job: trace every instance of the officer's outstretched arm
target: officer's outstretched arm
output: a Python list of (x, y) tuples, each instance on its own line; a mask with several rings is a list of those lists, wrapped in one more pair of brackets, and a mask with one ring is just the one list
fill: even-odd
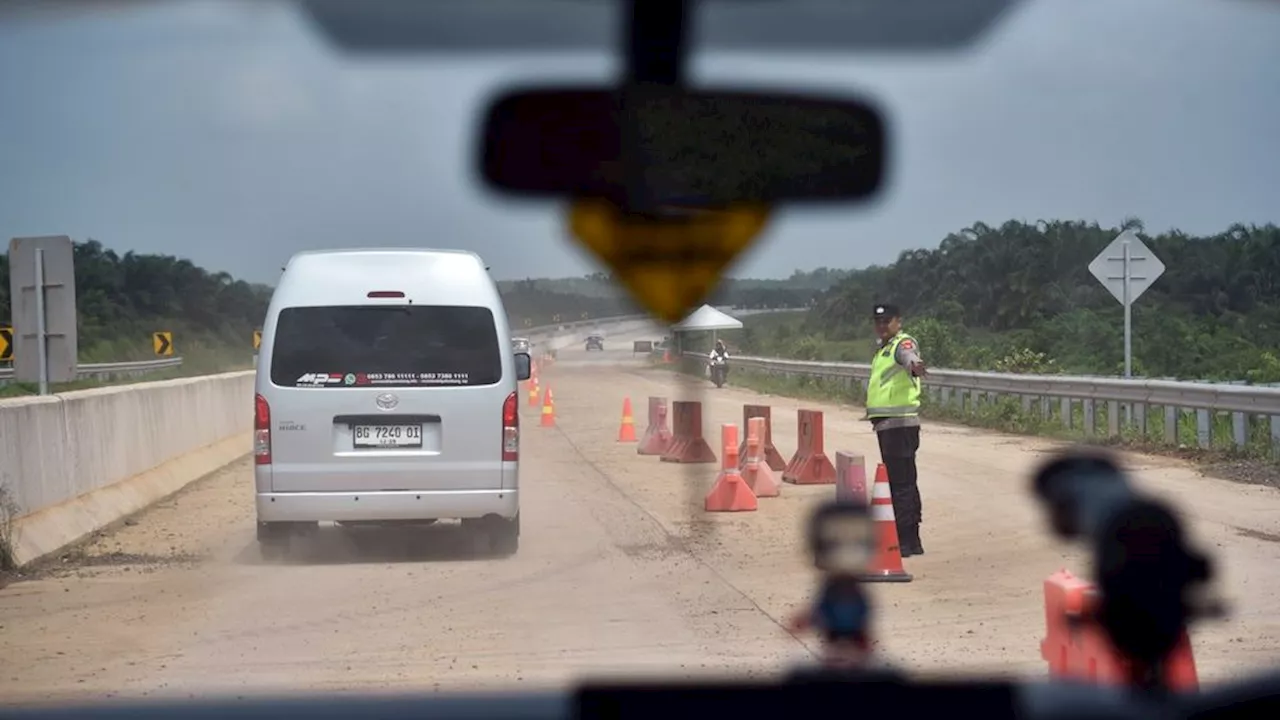
[(926, 374), (925, 365), (920, 355), (918, 343), (912, 337), (907, 337), (898, 343), (895, 354), (895, 361), (915, 376), (922, 376)]

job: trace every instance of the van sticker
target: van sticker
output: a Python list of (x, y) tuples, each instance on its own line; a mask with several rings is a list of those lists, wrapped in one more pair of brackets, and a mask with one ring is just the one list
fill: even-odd
[(301, 387), (350, 386), (465, 386), (470, 384), (469, 373), (446, 372), (424, 373), (362, 373), (305, 373), (295, 381), (295, 386)]
[(305, 373), (295, 381), (295, 386), (320, 386), (336, 384), (342, 381), (343, 375), (339, 373)]
[(430, 386), (455, 385), (469, 385), (469, 373), (367, 373), (369, 385), (407, 385)]

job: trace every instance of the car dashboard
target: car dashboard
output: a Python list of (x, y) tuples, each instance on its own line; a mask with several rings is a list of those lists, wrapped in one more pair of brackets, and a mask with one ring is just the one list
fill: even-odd
[(797, 675), (782, 682), (660, 682), (586, 685), (576, 690), (516, 693), (379, 696), (339, 695), (264, 699), (172, 700), (0, 710), (0, 720), (193, 719), (235, 718), (239, 720), (353, 718), (391, 720), (430, 718), (437, 720), (622, 720), (680, 715), (693, 718), (734, 717), (789, 717), (799, 713), (830, 712), (846, 715), (856, 709), (858, 717), (902, 720), (962, 714), (987, 720), (1019, 719), (1036, 720), (1148, 720), (1154, 718), (1195, 718), (1280, 717), (1280, 679), (1270, 676), (1196, 693), (1150, 694), (1128, 689), (1065, 682), (959, 681), (915, 681), (891, 674), (856, 679)]

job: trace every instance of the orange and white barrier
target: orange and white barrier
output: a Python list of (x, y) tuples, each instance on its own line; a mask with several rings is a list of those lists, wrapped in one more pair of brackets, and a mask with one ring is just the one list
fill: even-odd
[(747, 438), (745, 444), (747, 454), (743, 461), (743, 478), (756, 497), (777, 497), (780, 493), (780, 486), (771, 469), (765, 460), (763, 449), (766, 424), (766, 417), (751, 417), (747, 424)]
[(711, 490), (704, 500), (704, 507), (707, 512), (731, 512), (754, 511), (758, 509), (757, 498), (742, 476), (738, 468), (738, 428), (732, 424), (724, 424), (722, 428), (722, 439), (723, 455), (722, 468)]
[[(787, 467), (787, 463), (774, 445), (772, 437), (771, 406), (763, 405), (743, 404), (743, 427), (749, 427), (752, 419), (761, 418), (764, 422), (764, 429), (762, 439), (762, 452), (764, 461), (773, 472), (781, 472)], [(746, 438), (739, 449), (744, 469), (747, 457)]]

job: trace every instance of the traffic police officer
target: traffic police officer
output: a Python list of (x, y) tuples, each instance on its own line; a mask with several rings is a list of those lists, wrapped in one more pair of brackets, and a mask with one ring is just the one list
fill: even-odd
[(915, 456), (919, 448), (920, 432), (919, 414), (922, 378), (927, 374), (916, 340), (901, 330), (901, 311), (893, 304), (877, 304), (873, 310), (873, 320), (879, 343), (872, 363), (866, 403), (867, 415), (877, 435), (882, 460), (888, 475), (902, 557), (924, 554), (919, 532), (922, 515), (922, 505), (919, 491)]

